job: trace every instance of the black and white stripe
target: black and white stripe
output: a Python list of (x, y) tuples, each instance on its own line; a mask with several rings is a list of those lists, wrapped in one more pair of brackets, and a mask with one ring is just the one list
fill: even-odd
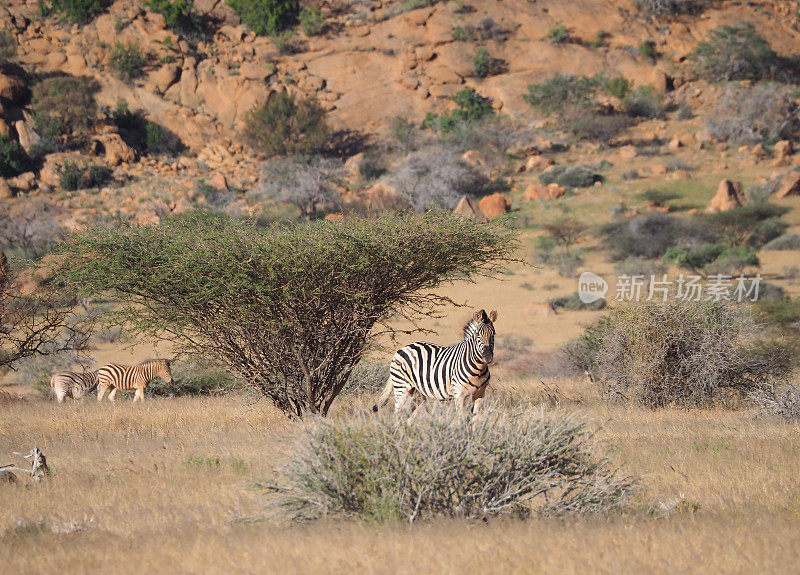
[(160, 377), (172, 385), (174, 384), (168, 360), (159, 359), (145, 362), (134, 366), (115, 364), (105, 365), (98, 369), (98, 401), (101, 401), (106, 391), (110, 388), (109, 400), (113, 402), (117, 390), (126, 390), (135, 389), (134, 403), (137, 399), (144, 401), (144, 389), (155, 377)]
[(399, 411), (412, 396), (418, 394), (425, 399), (429, 398), (444, 401), (454, 399), (463, 403), (471, 397), (473, 401), (473, 413), (477, 412), (490, 380), (489, 364), (493, 361), (494, 338), (495, 332), (493, 323), (498, 313), (494, 311), (487, 315), (483, 309), (474, 313), (472, 321), (464, 328), (464, 338), (461, 342), (447, 346), (418, 342), (410, 344), (397, 351), (390, 364), (390, 375), (385, 388), (373, 409), (374, 411), (394, 393), (395, 411)]
[(50, 381), (50, 385), (57, 400), (60, 403), (64, 401), (65, 397), (69, 397), (75, 399), (80, 399), (85, 394), (94, 390), (98, 385), (98, 381), (97, 372), (79, 372), (61, 371), (53, 374)]

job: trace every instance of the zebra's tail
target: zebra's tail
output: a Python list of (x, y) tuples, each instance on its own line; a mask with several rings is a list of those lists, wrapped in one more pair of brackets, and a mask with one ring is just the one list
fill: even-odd
[(393, 390), (393, 386), (391, 377), (389, 377), (385, 386), (376, 402), (373, 406), (372, 411), (378, 413), (379, 407), (386, 403), (390, 396)]

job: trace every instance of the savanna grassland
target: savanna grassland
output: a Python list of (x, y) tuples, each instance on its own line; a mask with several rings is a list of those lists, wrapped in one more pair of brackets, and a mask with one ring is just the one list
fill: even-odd
[[(548, 396), (539, 381), (521, 380), (507, 386), (517, 397), (578, 411), (601, 427), (596, 442), (629, 472), (639, 475), (644, 488), (630, 512), (606, 517), (516, 520), (490, 519), (488, 523), (442, 520), (416, 524), (328, 521), (294, 527), (275, 522), (255, 481), (267, 477), (286, 454), (297, 425), (266, 404), (240, 395), (202, 398), (152, 398), (142, 405), (77, 402), (64, 405), (38, 400), (3, 406), (0, 421), (4, 450), (36, 444), (48, 455), (54, 475), (37, 485), (7, 485), (0, 490), (3, 556), (7, 566), (41, 572), (69, 567), (70, 572), (168, 572), (456, 572), (472, 569), (494, 572), (791, 572), (798, 566), (795, 550), (798, 543), (800, 425), (743, 411), (606, 408), (584, 381), (552, 381)], [(365, 407), (366, 401), (352, 400), (341, 403), (331, 417), (340, 418)]]

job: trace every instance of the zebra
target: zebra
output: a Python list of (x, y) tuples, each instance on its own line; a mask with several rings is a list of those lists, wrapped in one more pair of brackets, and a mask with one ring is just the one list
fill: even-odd
[(114, 402), (117, 389), (127, 390), (135, 389), (134, 403), (138, 399), (144, 402), (144, 389), (154, 378), (159, 377), (168, 382), (170, 386), (174, 385), (169, 360), (157, 359), (144, 362), (134, 366), (115, 364), (104, 365), (97, 370), (98, 378), (98, 401), (102, 401), (104, 395), (108, 388), (113, 388), (109, 394), (108, 400)]
[(50, 381), (50, 385), (58, 402), (62, 403), (66, 396), (75, 399), (80, 399), (84, 394), (95, 390), (98, 385), (97, 371), (87, 372), (81, 372), (61, 371), (53, 374)]
[[(464, 405), (469, 398), (473, 399), (472, 414), (477, 413), (490, 380), (489, 365), (493, 360), (495, 330), (494, 323), (498, 313), (493, 310), (487, 315), (484, 309), (474, 312), (472, 320), (464, 327), (464, 341), (448, 346), (442, 346), (421, 342), (409, 344), (396, 352), (390, 364), (390, 377), (373, 409), (376, 413), (380, 405), (385, 404), (394, 391), (395, 413), (399, 412), (406, 402), (417, 392), (423, 399), (431, 398), (443, 401), (454, 399)], [(410, 418), (413, 419), (416, 409)]]

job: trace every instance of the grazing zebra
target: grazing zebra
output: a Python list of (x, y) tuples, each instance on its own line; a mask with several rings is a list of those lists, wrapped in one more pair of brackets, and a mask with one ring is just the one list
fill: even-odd
[(75, 399), (80, 399), (86, 393), (93, 391), (97, 387), (98, 383), (97, 372), (79, 372), (61, 371), (53, 374), (50, 381), (51, 387), (56, 398), (59, 403), (63, 402), (65, 397), (69, 397)]
[(447, 346), (418, 342), (410, 344), (397, 351), (390, 364), (390, 375), (386, 385), (373, 409), (377, 412), (379, 406), (385, 403), (394, 391), (395, 412), (402, 408), (408, 399), (417, 393), (424, 399), (430, 398), (443, 401), (454, 399), (464, 404), (471, 397), (473, 401), (472, 414), (477, 412), (490, 380), (489, 365), (493, 360), (495, 330), (493, 324), (497, 317), (497, 312), (492, 310), (488, 316), (484, 310), (475, 312), (471, 321), (464, 327), (464, 341)]
[(135, 389), (134, 403), (137, 399), (144, 401), (144, 389), (154, 378), (159, 377), (168, 382), (170, 386), (174, 385), (169, 360), (157, 359), (133, 366), (114, 364), (105, 365), (98, 369), (98, 401), (102, 401), (104, 395), (108, 388), (112, 388), (108, 399), (113, 402), (117, 389), (126, 390)]

